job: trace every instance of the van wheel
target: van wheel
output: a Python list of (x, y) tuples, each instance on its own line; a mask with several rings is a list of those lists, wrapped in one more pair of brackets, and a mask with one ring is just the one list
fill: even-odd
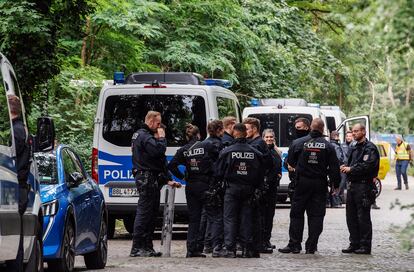
[(33, 246), (29, 260), (25, 267), (24, 271), (27, 272), (43, 272), (43, 253), (42, 232), (42, 227), (41, 229), (39, 222), (37, 228), (37, 233), (36, 238), (33, 244)]
[(64, 235), (64, 239), (62, 245), (62, 258), (61, 258), (48, 262), (48, 270), (53, 271), (72, 272), (74, 268), (75, 258), (75, 233), (73, 225), (70, 221), (67, 222)]
[(115, 226), (116, 218), (112, 216), (108, 216), (107, 234), (108, 239), (113, 239), (114, 237), (115, 230)]
[(96, 251), (84, 255), (84, 259), (86, 267), (89, 269), (102, 269), (106, 266), (107, 258), (108, 243), (107, 234), (107, 224), (105, 219), (105, 215), (103, 214), (101, 219), (100, 234), (98, 243)]
[(123, 223), (125, 228), (128, 232), (128, 233), (133, 234), (134, 230), (134, 225), (135, 217), (133, 216), (128, 216), (123, 219)]

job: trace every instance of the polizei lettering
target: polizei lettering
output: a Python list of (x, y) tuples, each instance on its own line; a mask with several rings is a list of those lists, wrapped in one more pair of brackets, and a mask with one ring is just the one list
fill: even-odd
[(238, 159), (254, 159), (254, 153), (250, 152), (232, 152), (231, 156), (233, 160), (234, 158)]
[(305, 144), (304, 142), (304, 147), (310, 149), (324, 149), (326, 148), (325, 143), (315, 142), (306, 142)]
[(192, 149), (184, 152), (184, 155), (188, 157), (193, 156), (199, 155), (203, 155), (205, 153), (204, 148), (194, 148), (196, 149)]
[(104, 173), (104, 180), (110, 179), (113, 180), (129, 180), (134, 179), (133, 175), (131, 170), (104, 170), (103, 175)]

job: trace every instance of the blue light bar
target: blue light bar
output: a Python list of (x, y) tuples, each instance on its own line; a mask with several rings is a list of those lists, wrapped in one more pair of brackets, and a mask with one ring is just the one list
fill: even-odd
[(124, 72), (114, 72), (114, 85), (119, 84), (124, 84), (125, 80)]
[(259, 99), (255, 98), (252, 98), (250, 102), (251, 106), (254, 107), (259, 106)]
[(205, 84), (209, 86), (219, 86), (229, 89), (227, 88), (231, 88), (232, 85), (229, 80), (219, 79), (205, 79)]

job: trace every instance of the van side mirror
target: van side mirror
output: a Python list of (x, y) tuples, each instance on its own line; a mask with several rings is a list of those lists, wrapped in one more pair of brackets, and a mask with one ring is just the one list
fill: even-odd
[(71, 188), (76, 187), (81, 183), (84, 178), (83, 175), (78, 172), (74, 172), (68, 176), (68, 187)]
[(41, 117), (37, 119), (37, 130), (35, 140), (35, 148), (34, 152), (46, 152), (51, 151), (54, 149), (55, 139), (55, 131), (53, 119), (49, 117)]

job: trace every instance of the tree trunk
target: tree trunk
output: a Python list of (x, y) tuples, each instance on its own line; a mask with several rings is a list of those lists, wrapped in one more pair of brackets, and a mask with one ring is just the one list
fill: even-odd
[(407, 87), (406, 92), (406, 96), (405, 105), (407, 108), (410, 104), (411, 88), (412, 87)]
[(90, 31), (90, 18), (88, 17), (86, 21), (86, 28), (85, 35), (82, 41), (81, 58), (81, 62), (84, 67), (87, 63), (87, 43)]
[(372, 97), (370, 109), (370, 115), (372, 115), (374, 109), (375, 101), (375, 86), (373, 82), (368, 79), (367, 80), (369, 84), (369, 89), (370, 89), (372, 93)]
[(387, 55), (386, 57), (387, 73), (387, 88), (388, 96), (393, 107), (396, 107), (396, 104), (394, 99), (392, 81), (392, 73), (391, 60), (390, 56)]

